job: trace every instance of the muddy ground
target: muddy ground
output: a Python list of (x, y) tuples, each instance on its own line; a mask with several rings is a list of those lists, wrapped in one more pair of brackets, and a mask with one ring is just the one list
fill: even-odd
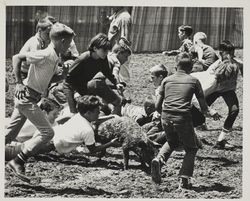
[[(221, 98), (213, 104), (213, 108), (218, 110), (223, 117), (221, 121), (207, 120), (209, 131), (197, 131), (197, 133), (203, 140), (203, 149), (199, 150), (196, 158), (194, 176), (192, 180), (193, 186), (192, 190), (182, 190), (178, 189), (177, 176), (180, 168), (184, 153), (182, 151), (174, 152), (170, 159), (162, 169), (162, 177), (163, 182), (159, 186), (152, 183), (150, 174), (142, 170), (139, 162), (136, 156), (131, 153), (131, 157), (129, 170), (122, 171), (123, 165), (122, 152), (120, 148), (109, 148), (105, 157), (100, 159), (90, 155), (77, 152), (65, 155), (60, 155), (55, 152), (45, 154), (30, 158), (26, 165), (26, 169), (27, 175), (40, 178), (40, 183), (32, 184), (28, 184), (19, 180), (6, 170), (5, 175), (5, 197), (41, 197), (45, 198), (54, 197), (87, 198), (196, 198), (219, 198), (226, 199), (242, 197), (242, 154), (243, 150), (242, 145), (243, 138), (242, 125), (242, 85), (243, 87), (241, 74), (238, 79), (238, 84), (237, 93), (240, 104), (240, 112), (234, 125), (233, 130), (228, 136), (229, 142), (235, 146), (230, 150), (222, 150), (214, 149), (213, 146), (218, 136), (228, 109)], [(160, 54), (134, 54), (131, 59), (131, 67), (132, 71), (131, 84), (125, 94), (131, 98), (134, 104), (141, 105), (147, 95), (153, 93), (153, 87), (149, 80), (149, 68), (157, 64), (162, 63), (172, 69), (174, 65), (174, 57), (165, 57)], [(11, 84), (9, 92), (6, 95), (6, 117), (11, 114), (13, 106), (13, 94), (14, 84)], [(12, 83), (11, 68), (10, 61), (7, 59), (7, 66), (6, 70), (10, 83)], [(242, 58), (242, 51), (237, 51), (237, 57)]]

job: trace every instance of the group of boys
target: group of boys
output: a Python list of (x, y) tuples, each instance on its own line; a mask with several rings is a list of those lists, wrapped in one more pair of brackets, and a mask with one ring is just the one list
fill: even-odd
[[(75, 35), (74, 31), (66, 25), (53, 21), (51, 17), (47, 17), (39, 22), (37, 26), (37, 33), (29, 44), (35, 45), (34, 49), (25, 48), (13, 57), (13, 66), (16, 79), (15, 106), (10, 122), (6, 129), (5, 139), (7, 144), (16, 139), (27, 118), (38, 130), (26, 141), (19, 146), (18, 153), (14, 158), (7, 163), (7, 167), (18, 177), (24, 181), (29, 182), (30, 180), (25, 174), (24, 164), (29, 157), (40, 152), (45, 147), (56, 150), (60, 153), (67, 153), (84, 143), (91, 152), (99, 152), (116, 143), (116, 138), (104, 145), (96, 146), (95, 141), (93, 127), (90, 122), (95, 122), (99, 123), (107, 118), (98, 119), (102, 103), (96, 95), (101, 97), (104, 103), (112, 105), (112, 113), (121, 115), (127, 108), (121, 108), (124, 99), (123, 91), (129, 78), (129, 71), (125, 64), (131, 54), (130, 43), (128, 35), (131, 24), (129, 13), (122, 7), (113, 15), (108, 36), (101, 33), (91, 39), (87, 51), (78, 56), (73, 39)], [(183, 188), (190, 188), (189, 178), (193, 175), (195, 155), (201, 144), (194, 131), (191, 104), (194, 94), (199, 104), (200, 110), (205, 116), (217, 116), (209, 111), (207, 105), (211, 105), (219, 95), (223, 97), (229, 109), (229, 113), (216, 146), (222, 148), (226, 147), (225, 133), (231, 129), (239, 110), (238, 102), (235, 91), (238, 68), (238, 64), (234, 58), (234, 47), (229, 41), (223, 42), (220, 46), (221, 58), (211, 70), (209, 66), (218, 60), (214, 50), (209, 46), (205, 44), (206, 35), (201, 32), (195, 33), (193, 43), (190, 39), (193, 29), (189, 26), (181, 26), (177, 31), (182, 44), (179, 50), (163, 52), (167, 55), (177, 55), (177, 70), (173, 75), (167, 76), (168, 72), (164, 65), (158, 65), (150, 69), (152, 81), (157, 88), (153, 103), (153, 111), (150, 105), (145, 104), (147, 115), (153, 124), (148, 131), (148, 136), (157, 141), (162, 142), (163, 146), (157, 156), (152, 162), (152, 180), (159, 184), (161, 180), (160, 166), (168, 160), (175, 148), (182, 144), (186, 152), (180, 172), (181, 184)], [(68, 103), (71, 115), (69, 120), (61, 125), (56, 125), (53, 129), (51, 123), (47, 117), (37, 103), (48, 94), (48, 88), (51, 82), (62, 82), (63, 101)], [(210, 74), (216, 75), (216, 86), (209, 95), (205, 98), (202, 81), (190, 75), (190, 72), (204, 71), (208, 69)], [(135, 119), (141, 125), (145, 124), (146, 119)], [(67, 56), (75, 61), (65, 61)], [(121, 32), (118, 26), (126, 27)], [(77, 91), (79, 97), (74, 97)], [(114, 92), (113, 88), (116, 88), (118, 92)], [(24, 47), (29, 46), (27, 41)], [(54, 120), (58, 116), (54, 114)], [(24, 66), (29, 67), (26, 71)], [(128, 103), (126, 107), (130, 110)], [(61, 67), (57, 66), (61, 62)]]
[[(179, 186), (187, 189), (191, 188), (190, 179), (193, 175), (195, 156), (199, 147), (200, 142), (195, 134), (193, 126), (193, 116), (191, 113), (191, 106), (195, 97), (199, 104), (201, 112), (207, 117), (211, 116), (215, 119), (219, 119), (218, 114), (212, 110), (207, 109), (218, 97), (222, 97), (227, 105), (229, 111), (222, 130), (214, 147), (222, 149), (233, 147), (226, 141), (226, 135), (232, 128), (234, 122), (239, 112), (239, 105), (236, 93), (237, 76), (239, 71), (243, 72), (243, 64), (234, 58), (234, 45), (229, 41), (223, 41), (219, 46), (219, 58), (216, 54), (213, 48), (205, 44), (206, 34), (202, 32), (197, 32), (194, 36), (193, 43), (190, 39), (192, 32), (192, 27), (184, 25), (178, 28), (178, 35), (182, 43), (180, 50), (168, 51), (163, 52), (164, 55), (177, 55), (177, 68), (175, 73), (162, 80), (158, 92), (158, 96), (156, 100), (156, 107), (157, 111), (161, 112), (161, 121), (166, 137), (165, 143), (160, 150), (155, 159), (153, 159), (151, 168), (152, 180), (157, 183), (161, 183), (161, 166), (166, 163), (172, 152), (181, 144), (185, 151), (183, 162), (179, 174), (180, 181)], [(210, 84), (205, 83), (209, 80)]]
[[(53, 137), (53, 146), (59, 153), (68, 153), (78, 145), (85, 144), (91, 152), (98, 152), (116, 143), (116, 138), (104, 145), (96, 146), (94, 136), (93, 128), (90, 122), (95, 121), (99, 122), (103, 120), (98, 120), (101, 103), (99, 99), (95, 96), (91, 95), (91, 90), (96, 95), (107, 95), (105, 92), (113, 93), (108, 85), (104, 85), (106, 76), (115, 88), (122, 91), (124, 85), (118, 78), (121, 64), (127, 61), (128, 57), (131, 53), (130, 47), (126, 44), (126, 35), (116, 32), (118, 27), (114, 31), (113, 28), (118, 24), (111, 25), (112, 34), (109, 39), (107, 35), (101, 33), (92, 38), (88, 47), (88, 51), (83, 53), (74, 61), (64, 61), (70, 51), (70, 58), (75, 57), (72, 53), (76, 52), (76, 57), (78, 52), (73, 50), (75, 46), (73, 40), (75, 33), (71, 28), (54, 20), (55, 19), (48, 16), (39, 21), (37, 25), (37, 34), (29, 40), (24, 46), (23, 50), (13, 57), (13, 67), (16, 80), (15, 101), (14, 110), (5, 132), (5, 144), (8, 144), (15, 140), (27, 119), (36, 127), (38, 131), (34, 133), (32, 137), (19, 146), (20, 152), (11, 160), (6, 165), (17, 177), (26, 182), (30, 182), (30, 178), (25, 175), (25, 169), (24, 165), (28, 158), (38, 153), (47, 146), (51, 147), (51, 140)], [(67, 122), (62, 125), (58, 125), (53, 128), (47, 117), (38, 105), (39, 101), (48, 94), (48, 86), (54, 82), (59, 82), (63, 79), (63, 91), (69, 104), (70, 109), (72, 116)], [(121, 103), (122, 97), (112, 94), (112, 97), (108, 96), (102, 98), (108, 97), (106, 101), (117, 106)], [(115, 15), (113, 21), (122, 14), (128, 12), (124, 9), (120, 9)], [(107, 56), (112, 47), (110, 41), (115, 41), (114, 50), (109, 56), (109, 61)], [(76, 90), (80, 95), (77, 99), (72, 96)], [(23, 65), (28, 66), (28, 71), (24, 71)], [(92, 86), (88, 88), (88, 81), (92, 81)], [(119, 34), (119, 39), (111, 40)], [(103, 74), (97, 76), (99, 71)], [(113, 68), (116, 74), (112, 73)], [(70, 64), (68, 69), (66, 64)], [(118, 113), (120, 111), (113, 109)]]

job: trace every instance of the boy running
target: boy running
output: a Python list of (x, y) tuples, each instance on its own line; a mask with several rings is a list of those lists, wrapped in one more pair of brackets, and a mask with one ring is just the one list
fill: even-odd
[(167, 141), (160, 150), (157, 156), (152, 162), (152, 178), (154, 182), (159, 183), (161, 182), (161, 174), (160, 165), (166, 162), (174, 150), (181, 144), (182, 144), (186, 153), (182, 165), (179, 175), (181, 179), (181, 186), (187, 189), (190, 185), (188, 180), (193, 174), (195, 156), (199, 146), (199, 143), (193, 127), (191, 111), (191, 102), (193, 94), (195, 94), (200, 104), (201, 110), (205, 115), (208, 112), (200, 82), (195, 78), (189, 75), (192, 68), (192, 62), (189, 53), (180, 53), (177, 57), (177, 72), (163, 80), (161, 86), (159, 94), (160, 94), (156, 102), (156, 107), (157, 111), (161, 112), (161, 119), (164, 130), (167, 137)]
[[(11, 121), (6, 130), (5, 137), (5, 143), (8, 143), (15, 139), (17, 135), (27, 119), (28, 119), (36, 126), (40, 133), (28, 141), (27, 142), (20, 153), (12, 160), (7, 165), (7, 167), (12, 170), (17, 177), (24, 181), (30, 181), (25, 175), (25, 171), (24, 164), (29, 157), (35, 154), (48, 142), (53, 138), (54, 132), (49, 122), (37, 104), (40, 100), (42, 95), (45, 93), (52, 78), (56, 73), (59, 60), (59, 54), (66, 52), (75, 34), (72, 29), (63, 24), (58, 23), (53, 25), (50, 32), (51, 44), (45, 49), (32, 52), (21, 53), (13, 56), (13, 66), (17, 84), (15, 94), (15, 108), (12, 114)], [(24, 85), (20, 74), (21, 64), (25, 59), (30, 64), (30, 68), (28, 72), (27, 83), (28, 84)]]

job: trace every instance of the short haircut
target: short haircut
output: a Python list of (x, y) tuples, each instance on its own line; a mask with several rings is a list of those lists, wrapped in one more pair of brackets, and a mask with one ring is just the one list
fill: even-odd
[(157, 65), (156, 65), (151, 68), (150, 69), (150, 73), (154, 74), (157, 78), (158, 77), (161, 75), (163, 76), (163, 78), (167, 77), (168, 73), (167, 69), (163, 64), (159, 64)]
[(228, 40), (226, 40), (222, 41), (219, 45), (219, 50), (221, 51), (225, 51), (234, 53), (235, 49), (234, 45)]
[(44, 19), (40, 19), (37, 24), (36, 27), (36, 31), (38, 31), (40, 29), (43, 31), (50, 27), (52, 27), (53, 24), (47, 19), (45, 17)]
[(61, 109), (61, 107), (59, 103), (54, 100), (50, 98), (43, 98), (41, 101), (40, 106), (41, 110), (44, 110), (47, 114), (55, 109), (55, 108), (60, 109)]
[(196, 40), (200, 40), (204, 43), (205, 43), (207, 39), (207, 35), (203, 32), (198, 32), (194, 34), (193, 39)]
[(186, 36), (190, 37), (192, 35), (193, 31), (192, 27), (188, 25), (180, 25), (182, 26), (178, 27), (179, 31), (185, 32)]
[(124, 44), (117, 43), (113, 46), (112, 51), (113, 52), (117, 54), (122, 53), (128, 53), (130, 56), (132, 53), (132, 52), (130, 48), (130, 47), (125, 44)]
[(89, 111), (92, 111), (98, 107), (101, 106), (101, 102), (99, 98), (93, 95), (83, 95), (85, 96), (81, 96), (76, 99), (77, 104), (77, 108), (80, 114), (84, 114)]
[(73, 30), (69, 27), (61, 23), (55, 23), (52, 27), (50, 32), (50, 36), (51, 40), (58, 40), (66, 38), (71, 38), (71, 37), (75, 36), (75, 34)]
[(49, 16), (47, 16), (44, 18), (48, 20), (53, 24), (54, 24), (58, 22), (53, 16), (47, 15)]
[(96, 47), (98, 49), (103, 48), (101, 49), (107, 50), (111, 50), (111, 44), (109, 40), (108, 41), (108, 36), (106, 34), (100, 33), (98, 34), (92, 38), (89, 44), (88, 49), (88, 50), (92, 52), (94, 51), (94, 47)]
[(185, 52), (182, 52), (178, 54), (177, 57), (177, 66), (181, 69), (187, 71), (191, 71), (192, 69), (192, 65), (193, 67), (192, 62), (191, 56), (190, 54)]

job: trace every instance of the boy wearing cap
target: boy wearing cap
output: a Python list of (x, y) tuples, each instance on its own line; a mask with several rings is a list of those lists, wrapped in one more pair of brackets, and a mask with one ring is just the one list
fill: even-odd
[(187, 52), (189, 53), (191, 48), (193, 44), (190, 38), (193, 32), (193, 30), (191, 26), (185, 25), (180, 25), (182, 26), (178, 27), (178, 36), (181, 42), (182, 43), (180, 48), (177, 50), (165, 51), (161, 54), (169, 56), (176, 55), (182, 52)]
[(163, 80), (160, 89), (160, 94), (156, 102), (156, 108), (158, 112), (161, 112), (161, 119), (164, 130), (167, 137), (167, 141), (160, 150), (156, 158), (152, 160), (152, 164), (151, 168), (153, 181), (157, 183), (161, 183), (161, 172), (160, 165), (167, 161), (173, 151), (181, 144), (182, 144), (185, 151), (185, 154), (181, 169), (179, 174), (181, 182), (181, 187), (186, 188), (190, 187), (189, 179), (193, 173), (195, 156), (198, 149), (199, 143), (193, 127), (191, 111), (191, 102), (193, 94), (195, 94), (200, 104), (201, 110), (205, 115), (208, 112), (200, 82), (195, 78), (189, 75), (192, 68), (192, 62), (189, 53), (180, 53), (177, 57), (177, 72)]
[[(24, 165), (27, 159), (41, 149), (42, 146), (52, 139), (54, 132), (49, 122), (37, 104), (40, 100), (42, 95), (45, 93), (52, 78), (56, 74), (57, 68), (57, 64), (59, 60), (59, 54), (65, 52), (68, 48), (75, 34), (72, 29), (63, 24), (58, 23), (53, 25), (50, 32), (50, 36), (51, 42), (46, 49), (33, 52), (20, 53), (14, 56), (13, 57), (13, 66), (16, 79), (15, 104), (15, 108), (12, 114), (11, 121), (5, 132), (5, 143), (10, 143), (17, 135), (27, 119), (28, 119), (36, 126), (40, 133), (28, 141), (27, 142), (21, 152), (12, 160), (6, 166), (13, 171), (16, 176), (24, 181), (30, 181), (25, 175), (25, 170)], [(25, 59), (29, 65), (30, 63), (30, 68), (28, 72), (27, 83), (25, 86), (20, 74), (21, 64)]]
[(205, 33), (201, 32), (197, 32), (193, 37), (194, 51), (197, 56), (195, 62), (194, 61), (192, 72), (204, 71), (208, 69), (209, 66), (215, 62), (218, 58), (214, 49), (210, 46), (206, 44), (207, 36)]

